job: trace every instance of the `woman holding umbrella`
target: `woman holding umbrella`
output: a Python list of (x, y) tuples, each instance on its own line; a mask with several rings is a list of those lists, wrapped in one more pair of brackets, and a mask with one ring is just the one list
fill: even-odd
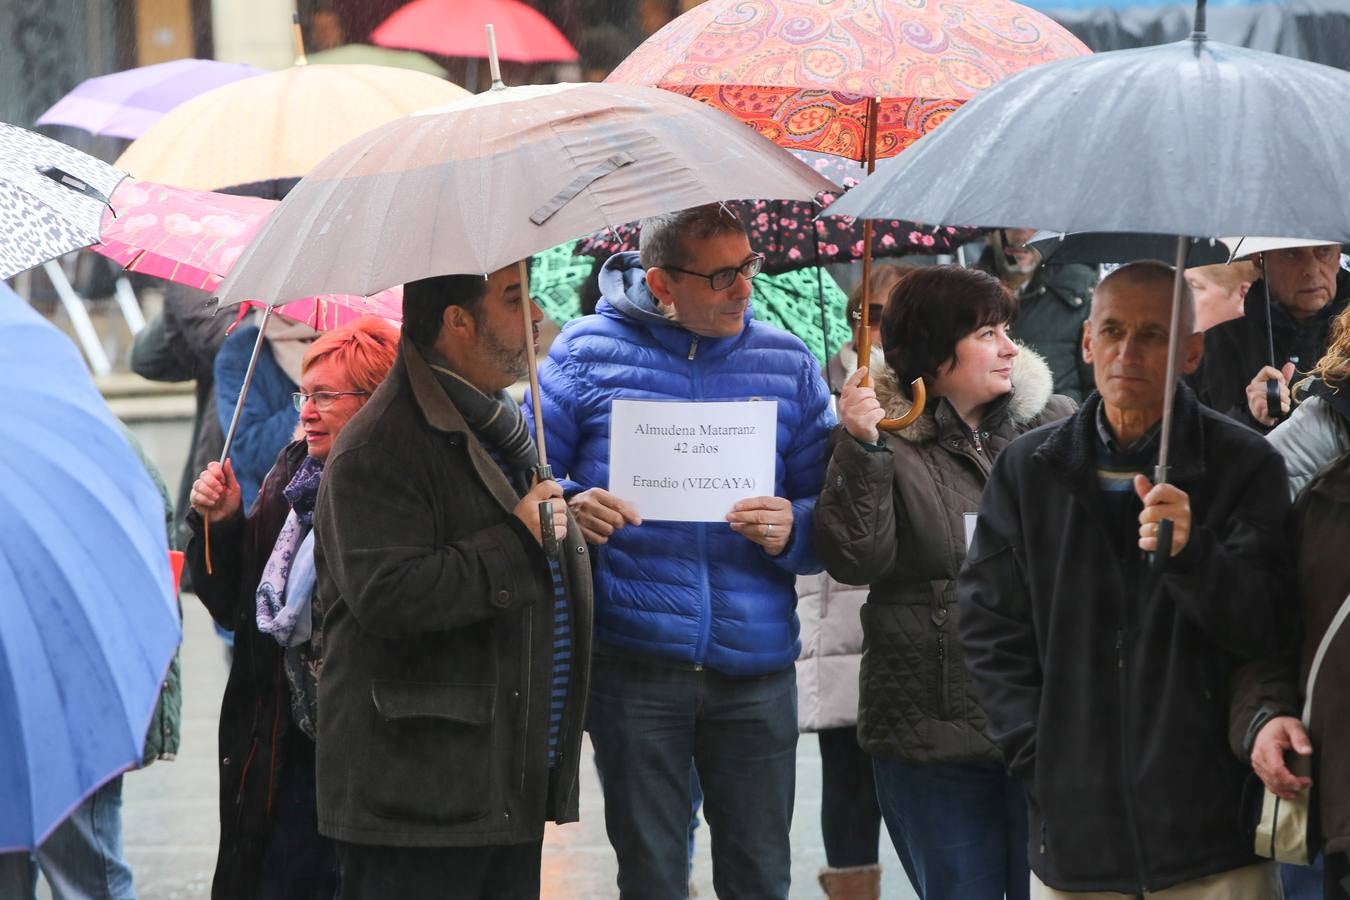
[[(893, 288), (882, 318), (881, 341), (888, 369), (873, 373), (876, 388), (861, 387), (862, 369), (847, 380), (839, 402), (840, 424), (815, 519), (817, 550), (831, 576), (846, 583), (870, 585), (862, 616), (864, 639), (858, 731), (859, 745), (873, 756), (877, 793), (883, 817), (902, 863), (921, 900), (976, 900), (1027, 897), (1026, 816), (1021, 782), (1006, 773), (997, 748), (984, 736), (985, 718), (967, 685), (956, 621), (955, 584), (982, 491), (997, 454), (1021, 433), (1071, 413), (1072, 401), (1052, 394), (1052, 379), (1045, 361), (1009, 340), (1006, 329), (1016, 313), (1016, 301), (993, 275), (952, 266), (936, 266), (909, 273)], [(900, 385), (921, 377), (932, 402), (913, 425), (891, 437), (880, 434), (878, 421), (908, 412), (912, 402)]]
[[(381, 318), (365, 317), (316, 339), (302, 358), (300, 391), (294, 395), (304, 436), (283, 449), (248, 513), (230, 462), (209, 464), (192, 486), (188, 523), (193, 535), (186, 554), (197, 592), (216, 622), (236, 632), (235, 653), (222, 705), (219, 734), (221, 838), (212, 892), (213, 898), (332, 898), (337, 886), (337, 860), (330, 842), (318, 834), (315, 795), (313, 699), (317, 671), (310, 652), (321, 636), (312, 630), (309, 599), (314, 584), (312, 517), (324, 463), (338, 435), (383, 380), (395, 358), (399, 331)], [(211, 534), (210, 565), (203, 533), (208, 520)]]

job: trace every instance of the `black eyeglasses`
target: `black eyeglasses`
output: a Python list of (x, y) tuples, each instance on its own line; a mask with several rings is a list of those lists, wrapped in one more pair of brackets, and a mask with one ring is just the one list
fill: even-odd
[[(867, 308), (869, 325), (874, 327), (879, 325), (884, 311), (884, 306), (880, 304), (868, 304)], [(862, 317), (861, 312), (861, 308), (853, 311), (852, 318), (855, 323), (860, 323)]]
[(291, 394), (295, 410), (299, 411), (307, 400), (312, 400), (316, 409), (321, 412), (328, 411), (340, 396), (367, 396), (370, 391), (317, 391), (309, 394), (297, 392)]
[(763, 268), (765, 257), (761, 254), (757, 254), (739, 266), (720, 269), (712, 273), (702, 273), (676, 267), (664, 265), (658, 267), (671, 271), (707, 279), (712, 290), (721, 291), (730, 288), (735, 282), (737, 275), (742, 276), (749, 280), (755, 277)]

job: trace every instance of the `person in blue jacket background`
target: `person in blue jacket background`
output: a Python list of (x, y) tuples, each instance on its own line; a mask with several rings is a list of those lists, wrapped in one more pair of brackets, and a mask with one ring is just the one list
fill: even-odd
[[(797, 733), (794, 662), (799, 650), (794, 577), (821, 571), (811, 545), (812, 522), (834, 419), (818, 363), (797, 337), (752, 319), (750, 281), (762, 265), (737, 217), (716, 203), (642, 221), (640, 251), (619, 253), (604, 263), (599, 278), (602, 295), (595, 313), (566, 325), (540, 370), (540, 391), (549, 459), (594, 555), (596, 621), (588, 726), (602, 778), (608, 835), (618, 857), (621, 896), (687, 897), (691, 761), (703, 785), (719, 897), (786, 898), (790, 881), (789, 832), (793, 808)], [(642, 521), (633, 506), (609, 491), (610, 411), (614, 399), (704, 401), (755, 399), (778, 401), (774, 495), (739, 500), (720, 523)]]

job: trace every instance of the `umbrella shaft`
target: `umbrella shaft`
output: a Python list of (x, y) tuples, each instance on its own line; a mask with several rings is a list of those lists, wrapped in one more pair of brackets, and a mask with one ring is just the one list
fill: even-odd
[(1154, 483), (1166, 483), (1168, 476), (1173, 410), (1176, 388), (1178, 353), (1182, 336), (1179, 334), (1183, 293), (1186, 288), (1184, 277), (1185, 265), (1189, 249), (1189, 238), (1182, 236), (1178, 238), (1170, 319), (1169, 340), (1158, 462), (1155, 471)]
[(525, 341), (530, 392), (535, 428), (535, 440), (540, 464), (546, 466), (547, 461), (545, 435), (537, 367), (537, 356), (535, 350), (533, 311), (533, 302), (528, 289), (528, 266), (526, 260), (522, 259), (518, 263), (518, 267), (521, 289)]
[(272, 314), (274, 308), (269, 305), (265, 309), (253, 350), (245, 375), (237, 402), (225, 437), (220, 459), (222, 465), (227, 458), (256, 367), (265, 338), (265, 330)]

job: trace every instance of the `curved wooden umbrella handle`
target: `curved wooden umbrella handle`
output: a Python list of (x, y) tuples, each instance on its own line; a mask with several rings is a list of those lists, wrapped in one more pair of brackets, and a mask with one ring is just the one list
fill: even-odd
[(911, 409), (901, 417), (881, 420), (877, 426), (879, 430), (893, 433), (902, 430), (915, 422), (923, 412), (926, 404), (926, 389), (922, 378), (916, 378), (911, 383), (913, 402)]
[[(916, 378), (910, 383), (913, 402), (911, 409), (901, 417), (881, 420), (876, 427), (880, 430), (892, 433), (897, 432), (914, 423), (923, 412), (926, 404), (926, 389), (922, 378)], [(864, 341), (858, 345), (858, 363), (860, 368), (870, 366), (870, 343)], [(862, 330), (865, 335), (867, 324), (867, 313), (864, 306), (862, 314)], [(870, 371), (860, 384), (866, 386), (871, 380)]]

